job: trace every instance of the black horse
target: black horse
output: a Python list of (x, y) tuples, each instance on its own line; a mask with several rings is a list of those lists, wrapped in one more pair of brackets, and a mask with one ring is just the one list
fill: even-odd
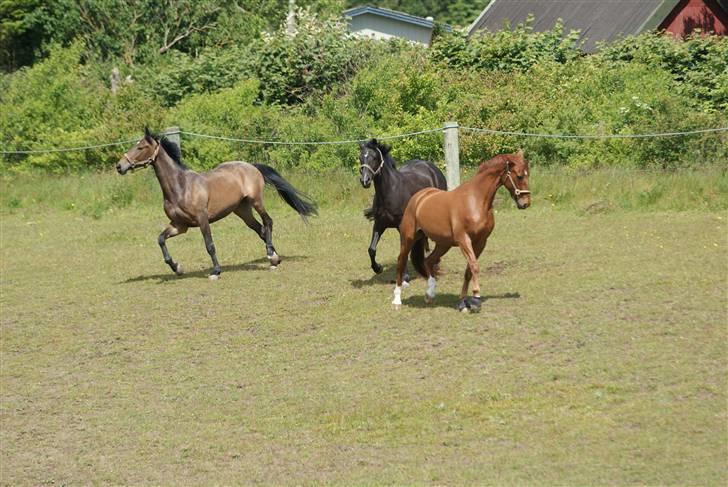
[[(398, 171), (390, 152), (390, 147), (380, 143), (374, 138), (365, 143), (360, 143), (360, 182), (364, 188), (368, 188), (374, 180), (375, 193), (372, 206), (363, 213), (367, 218), (374, 221), (371, 240), (368, 250), (372, 268), (377, 274), (382, 272), (382, 266), (376, 262), (376, 249), (380, 238), (387, 228), (399, 228), (403, 213), (411, 196), (423, 188), (432, 187), (447, 190), (447, 183), (444, 175), (432, 162), (421, 160), (410, 160)], [(410, 279), (405, 270), (405, 281)], [(421, 239), (421, 244), (426, 244), (426, 239)]]

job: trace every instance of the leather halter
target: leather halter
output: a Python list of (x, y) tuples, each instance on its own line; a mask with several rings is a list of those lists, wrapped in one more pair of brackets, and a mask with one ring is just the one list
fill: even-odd
[(141, 161), (135, 161), (129, 158), (128, 153), (124, 153), (123, 157), (125, 158), (130, 165), (130, 170), (134, 170), (140, 168), (144, 168), (151, 164), (155, 162), (158, 156), (161, 145), (158, 141), (154, 152), (152, 156), (145, 160)]
[(514, 190), (516, 197), (518, 197), (522, 194), (528, 194), (532, 193), (528, 190), (522, 190), (517, 187), (511, 175), (510, 166), (511, 162), (507, 160), (506, 163), (506, 171), (507, 171), (506, 175), (507, 177), (510, 181), (514, 189)]
[(360, 171), (365, 168), (369, 170), (371, 172), (371, 176), (372, 178), (381, 172), (382, 168), (383, 167), (385, 162), (384, 159), (383, 155), (381, 151), (377, 146), (376, 149), (380, 156), (380, 160), (381, 160), (380, 164), (376, 171), (371, 168), (368, 164), (362, 163), (361, 163), (360, 167)]

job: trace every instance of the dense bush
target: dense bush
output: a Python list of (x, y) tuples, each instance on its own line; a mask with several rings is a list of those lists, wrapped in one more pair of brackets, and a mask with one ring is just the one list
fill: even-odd
[(264, 102), (280, 104), (295, 104), (303, 101), (312, 95), (318, 93), (346, 80), (356, 69), (366, 56), (368, 44), (349, 35), (346, 23), (339, 18), (320, 20), (309, 12), (304, 10), (298, 10), (296, 36), (288, 35), (283, 28), (273, 35), (267, 35), (253, 44), (249, 54), (254, 75), (261, 80), (261, 97)]
[(193, 94), (209, 93), (232, 86), (241, 79), (256, 78), (260, 80), (257, 101), (269, 104), (292, 105), (299, 104), (311, 97), (319, 95), (343, 83), (356, 72), (360, 64), (374, 52), (381, 50), (378, 43), (363, 41), (349, 35), (346, 24), (340, 19), (328, 19), (320, 20), (308, 10), (298, 9), (296, 36), (289, 35), (284, 26), (245, 45), (220, 49), (205, 49), (195, 57), (176, 51), (152, 64), (134, 70), (134, 77), (139, 79), (150, 97), (154, 98), (167, 107), (173, 106), (186, 97)]
[[(128, 86), (116, 97), (112, 97), (107, 87), (89, 74), (89, 68), (80, 63), (82, 46), (77, 43), (66, 49), (54, 47), (47, 59), (30, 69), (23, 69), (4, 79), (5, 88), (0, 95), (0, 143), (3, 149), (27, 150), (94, 145), (127, 138), (146, 123), (154, 125), (162, 119), (158, 107), (133, 86)], [(8, 156), (3, 158), (3, 168), (22, 168), (39, 167), (52, 171), (62, 171), (84, 169), (110, 163), (119, 148), (70, 152), (52, 152), (29, 155)]]
[(610, 44), (603, 44), (596, 58), (603, 61), (602, 65), (605, 69), (613, 64), (636, 63), (653, 67), (660, 70), (669, 72), (677, 83), (676, 87), (679, 91), (700, 101), (704, 110), (725, 112), (728, 108), (728, 42), (723, 38), (712, 36), (703, 37), (696, 35), (682, 41), (678, 41), (669, 36), (653, 33), (647, 33), (637, 37), (632, 37)]
[(469, 68), (485, 70), (525, 70), (537, 63), (548, 61), (564, 63), (576, 59), (581, 53), (578, 32), (574, 31), (565, 36), (563, 26), (559, 21), (549, 32), (534, 32), (532, 26), (533, 18), (529, 17), (525, 23), (517, 25), (513, 30), (504, 29), (494, 33), (487, 31), (478, 32), (469, 39), (464, 31), (438, 36), (433, 44), (431, 54), (433, 60), (457, 68)]
[(165, 107), (172, 107), (187, 97), (196, 94), (213, 93), (221, 89), (233, 86), (241, 79), (252, 76), (252, 64), (248, 51), (240, 48), (229, 48), (227, 49), (206, 49), (195, 57), (176, 51), (171, 53), (163, 59), (151, 65), (135, 70), (133, 76), (139, 82), (147, 96), (156, 100)]

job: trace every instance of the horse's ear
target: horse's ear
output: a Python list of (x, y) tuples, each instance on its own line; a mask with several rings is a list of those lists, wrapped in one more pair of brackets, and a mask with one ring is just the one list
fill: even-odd
[(148, 142), (152, 142), (153, 141), (153, 137), (151, 132), (147, 126), (145, 126), (144, 129), (144, 137)]
[(374, 145), (379, 145), (379, 143), (376, 138), (372, 138), (370, 142)]

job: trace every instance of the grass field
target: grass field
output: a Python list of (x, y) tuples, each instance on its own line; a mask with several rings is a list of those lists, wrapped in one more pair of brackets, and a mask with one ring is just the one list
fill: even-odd
[(306, 226), (272, 194), (266, 196), (274, 221), (275, 243), (284, 260), (277, 270), (269, 270), (262, 243), (233, 216), (212, 226), (223, 274), (217, 283), (207, 279), (210, 263), (198, 230), (168, 241), (172, 255), (188, 272), (176, 278), (164, 264), (155, 238), (166, 222), (152, 180), (141, 173), (123, 178), (95, 174), (82, 180), (3, 179), (0, 193), (1, 257), (0, 483), (4, 485), (140, 484), (305, 484), (371, 485), (392, 484), (725, 485), (728, 480), (728, 221), (725, 171), (717, 182), (697, 173), (674, 185), (670, 175), (626, 177), (611, 194), (609, 176), (578, 179), (567, 173), (532, 179), (533, 208), (517, 212), (510, 201), (499, 200), (495, 231), (481, 260), (482, 313), (465, 316), (454, 311), (465, 262), (457, 249), (445, 256), (435, 304), (424, 305), (422, 278), (404, 291), (402, 311), (391, 311), (393, 265), (399, 243), (395, 232), (385, 234), (378, 253), (386, 272), (376, 277), (369, 269), (366, 250), (371, 226), (360, 214), (370, 197), (349, 174), (316, 190), (313, 177), (299, 176), (296, 183), (322, 201), (321, 215)]

